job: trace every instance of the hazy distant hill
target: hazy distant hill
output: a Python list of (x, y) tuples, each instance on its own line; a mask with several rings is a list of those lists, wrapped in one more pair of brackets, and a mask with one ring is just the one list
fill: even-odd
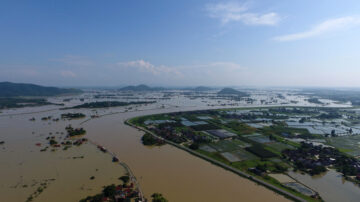
[(203, 86), (200, 86), (193, 89), (195, 91), (207, 91), (214, 90), (212, 88)]
[(47, 87), (31, 84), (16, 83), (6, 82), (0, 82), (0, 97), (5, 97), (26, 96), (52, 96), (64, 94), (69, 94), (80, 93), (83, 91), (76, 89), (67, 89), (52, 87)]
[(244, 92), (239, 91), (232, 88), (224, 88), (217, 93), (219, 95), (235, 95), (245, 97), (245, 96), (249, 96), (249, 94)]
[(127, 86), (120, 89), (120, 91), (156, 91), (165, 90), (164, 88), (158, 87), (150, 87), (146, 85), (142, 84), (141, 85), (133, 86)]

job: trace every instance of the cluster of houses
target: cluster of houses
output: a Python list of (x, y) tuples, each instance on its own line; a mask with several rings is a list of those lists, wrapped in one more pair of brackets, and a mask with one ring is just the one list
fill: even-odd
[(212, 141), (210, 140), (212, 139), (205, 135), (200, 135), (196, 134), (196, 132), (190, 129), (184, 129), (180, 131), (176, 131), (174, 126), (170, 124), (166, 124), (161, 127), (154, 127), (150, 126), (147, 128), (156, 134), (166, 139), (179, 144), (186, 142), (190, 142), (188, 141), (199, 143), (207, 142)]
[(298, 168), (311, 174), (318, 174), (322, 172), (326, 171), (326, 167), (334, 166), (341, 172), (345, 175), (359, 175), (360, 180), (360, 163), (357, 159), (350, 157), (346, 156), (337, 150), (331, 147), (325, 147), (321, 145), (315, 145), (311, 143), (302, 142), (301, 147), (295, 150), (290, 150), (288, 149), (283, 151), (282, 154), (296, 165)]
[(120, 185), (116, 186), (115, 191), (113, 196), (107, 196), (109, 197), (104, 196), (101, 200), (103, 202), (127, 202), (134, 201), (138, 202), (145, 201), (144, 199), (140, 199), (142, 198), (139, 193), (134, 187), (133, 183), (128, 184), (130, 185), (123, 184), (125, 185)]
[(187, 141), (187, 140), (180, 132), (176, 132), (174, 127), (170, 125), (167, 125), (163, 127), (149, 127), (147, 128), (156, 134), (166, 139), (179, 144)]

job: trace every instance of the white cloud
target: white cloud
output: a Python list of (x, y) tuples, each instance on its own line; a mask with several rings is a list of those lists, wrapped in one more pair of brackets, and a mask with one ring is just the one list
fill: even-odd
[(203, 85), (230, 84), (238, 82), (242, 82), (245, 78), (249, 78), (244, 71), (246, 69), (237, 63), (229, 62), (217, 62), (198, 64), (173, 66), (161, 65), (155, 65), (143, 60), (133, 60), (135, 61), (121, 62), (117, 63), (115, 67), (113, 75), (126, 75), (133, 80), (135, 78), (144, 82), (155, 83), (163, 83), (161, 84), (169, 83), (173, 85)]
[(69, 78), (73, 78), (77, 76), (76, 75), (74, 72), (66, 70), (62, 71), (60, 73), (61, 76)]
[(174, 68), (162, 65), (158, 66), (156, 66), (148, 62), (141, 59), (142, 60), (138, 60), (126, 62), (121, 62), (117, 63), (118, 66), (123, 67), (130, 67), (135, 68), (143, 72), (148, 72), (152, 74), (152, 75), (171, 74), (178, 76), (182, 76), (182, 74)]
[(331, 32), (339, 31), (356, 26), (360, 26), (360, 17), (350, 16), (346, 16), (348, 17), (344, 17), (327, 20), (315, 26), (309, 30), (307, 31), (292, 34), (275, 37), (274, 39), (278, 41), (292, 41), (297, 40), (314, 37), (322, 35)]
[(280, 20), (280, 18), (278, 14), (274, 12), (267, 13), (263, 14), (248, 12), (248, 7), (246, 4), (242, 4), (235, 2), (229, 2), (225, 3), (210, 4), (206, 5), (206, 10), (209, 14), (210, 17), (218, 19), (224, 24), (228, 23), (232, 21), (239, 21), (247, 25), (265, 25), (270, 26), (278, 24)]

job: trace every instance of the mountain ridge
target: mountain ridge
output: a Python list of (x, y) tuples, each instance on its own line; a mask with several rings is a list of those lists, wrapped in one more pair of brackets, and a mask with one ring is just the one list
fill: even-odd
[(52, 87), (47, 87), (39, 85), (26, 83), (20, 83), (4, 82), (0, 82), (0, 97), (7, 97), (28, 96), (53, 96), (67, 94), (74, 94), (81, 93), (82, 91), (78, 89), (71, 89)]

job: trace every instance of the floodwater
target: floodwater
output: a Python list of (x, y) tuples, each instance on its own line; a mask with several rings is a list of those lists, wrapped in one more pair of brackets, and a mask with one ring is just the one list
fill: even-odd
[[(263, 187), (201, 159), (191, 155), (188, 153), (172, 146), (166, 145), (159, 147), (146, 147), (141, 144), (140, 139), (143, 133), (122, 123), (129, 117), (140, 115), (139, 113), (126, 113), (105, 117), (87, 122), (84, 126), (89, 131), (88, 137), (100, 144), (104, 145), (119, 156), (121, 160), (126, 162), (137, 177), (143, 190), (148, 198), (153, 192), (161, 192), (169, 201), (176, 202), (186, 201), (191, 202), (212, 201), (216, 202), (221, 201), (288, 201), (285, 198)], [(148, 111), (149, 114), (153, 112)]]
[(306, 175), (298, 172), (290, 172), (289, 175), (296, 179), (300, 182), (308, 186), (319, 193), (323, 200), (330, 202), (346, 201), (347, 202), (355, 202), (359, 201), (360, 197), (360, 190), (358, 186), (351, 182), (344, 180), (341, 174), (333, 170), (329, 170), (329, 171), (323, 174), (315, 176)]
[[(159, 192), (172, 202), (205, 202), (258, 201), (288, 201), (284, 197), (237, 175), (172, 146), (151, 147), (143, 146), (140, 140), (143, 133), (124, 124), (125, 120), (133, 117), (151, 114), (191, 110), (210, 109), (209, 103), (224, 108), (215, 100), (191, 100), (178, 97), (170, 100), (164, 100), (154, 104), (138, 107), (119, 107), (106, 109), (88, 110), (83, 109), (71, 110), (57, 110), (58, 106), (49, 106), (29, 108), (5, 110), (0, 115), (0, 141), (5, 141), (5, 145), (0, 145), (0, 201), (24, 201), (43, 183), (47, 182), (46, 189), (33, 201), (76, 201), (89, 195), (93, 195), (101, 191), (102, 186), (121, 182), (117, 179), (126, 172), (124, 168), (111, 162), (111, 157), (98, 151), (93, 145), (88, 144), (77, 147), (73, 147), (66, 151), (59, 150), (54, 152), (49, 151), (41, 152), (39, 147), (35, 146), (36, 143), (47, 144), (46, 138), (50, 133), (60, 139), (64, 136), (55, 132), (63, 132), (66, 125), (71, 124), (76, 127), (84, 127), (87, 132), (85, 137), (105, 147), (118, 156), (120, 160), (127, 164), (136, 176), (145, 195), (149, 198), (152, 193)], [(87, 118), (94, 114), (101, 117), (82, 122), (86, 119), (53, 122), (49, 121), (40, 121), (41, 117), (50, 116), (57, 118), (64, 112), (81, 112), (86, 114)], [(62, 97), (50, 98), (50, 102), (62, 103)], [(82, 103), (75, 100), (65, 104), (65, 106), (71, 106)], [(87, 97), (93, 97), (90, 95), (81, 95), (88, 101)], [(28, 120), (33, 117), (37, 118), (35, 122)], [(73, 157), (85, 156), (83, 158), (73, 159)], [(95, 180), (90, 180), (90, 176), (95, 176)], [(9, 114), (21, 114), (11, 116)], [(244, 104), (244, 106), (255, 106)]]
[[(118, 156), (120, 160), (128, 164), (136, 176), (145, 195), (149, 198), (152, 193), (159, 192), (172, 202), (192, 201), (196, 202), (207, 201), (288, 201), (284, 197), (239, 176), (169, 145), (158, 147), (147, 147), (142, 145), (140, 140), (143, 133), (124, 124), (124, 120), (141, 115), (163, 112), (189, 110), (194, 110), (194, 107), (182, 108), (175, 107), (162, 109), (157, 106), (146, 106), (135, 112), (126, 112), (122, 107), (100, 110), (99, 113), (116, 113), (91, 120), (81, 124), (84, 120), (61, 121), (57, 122), (47, 121), (40, 121), (41, 117), (48, 116), (59, 117), (61, 113), (70, 112), (84, 112), (88, 117), (95, 112), (91, 110), (67, 110), (63, 111), (55, 110), (45, 112), (13, 116), (8, 116), (6, 110), (0, 118), (0, 140), (5, 141), (5, 145), (0, 145), (0, 201), (25, 201), (42, 183), (47, 182), (46, 189), (33, 201), (76, 201), (89, 195), (93, 195), (101, 191), (102, 186), (121, 182), (117, 179), (124, 174), (125, 170), (120, 166), (111, 162), (111, 157), (102, 153), (90, 144), (83, 145), (79, 147), (73, 147), (66, 151), (59, 150), (54, 152), (49, 151), (43, 152), (38, 151), (42, 148), (34, 145), (38, 143), (47, 144), (46, 138), (50, 133), (60, 139), (63, 135), (54, 133), (63, 132), (66, 125), (71, 123), (75, 127), (81, 126), (87, 130), (86, 137), (95, 142), (104, 146)], [(28, 109), (14, 110), (18, 113), (28, 112)], [(47, 107), (38, 107), (37, 111), (43, 111)], [(83, 155), (84, 159), (72, 159)], [(28, 120), (33, 117), (37, 118), (34, 122)], [(90, 176), (95, 176), (95, 180), (90, 180)], [(36, 111), (33, 107), (30, 111)]]
[[(65, 151), (61, 149), (54, 151), (48, 150), (44, 152), (39, 151), (49, 143), (46, 139), (51, 132), (58, 142), (61, 138), (61, 132), (65, 133), (65, 126), (71, 122), (67, 121), (61, 121), (57, 122), (47, 121), (40, 121), (41, 116), (56, 115), (59, 111), (53, 112), (7, 117), (9, 116), (0, 117), (0, 140), (6, 142), (0, 148), (0, 201), (9, 202), (25, 202), (38, 188), (43, 189), (41, 194), (35, 197), (33, 201), (77, 201), (89, 195), (94, 195), (98, 193), (102, 190), (102, 186), (114, 183), (119, 185), (121, 182), (118, 178), (125, 174), (126, 170), (121, 166), (112, 162), (112, 157), (99, 151), (94, 145), (87, 143), (80, 146), (73, 146)], [(36, 117), (37, 121), (28, 121), (31, 117)], [(95, 177), (95, 180), (90, 180), (91, 175)], [(75, 126), (78, 121), (71, 121)], [(35, 146), (38, 142), (42, 146)]]

